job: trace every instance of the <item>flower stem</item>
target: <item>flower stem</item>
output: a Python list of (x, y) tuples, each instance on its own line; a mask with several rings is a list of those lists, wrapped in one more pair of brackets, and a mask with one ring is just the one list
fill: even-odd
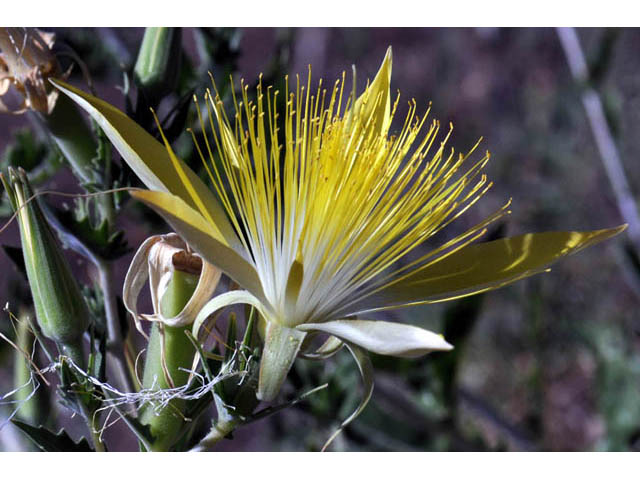
[(16, 389), (16, 400), (20, 408), (18, 415), (22, 420), (33, 425), (37, 425), (41, 423), (43, 410), (39, 408), (38, 401), (40, 396), (37, 391), (33, 392), (28, 385), (31, 379), (32, 371), (28, 361), (24, 358), (23, 352), (32, 355), (33, 341), (33, 333), (31, 332), (28, 319), (29, 310), (20, 312), (20, 320), (17, 324), (17, 337), (16, 342), (18, 346), (22, 351), (16, 351), (14, 366), (14, 385)]
[(100, 261), (97, 265), (99, 277), (99, 282), (103, 293), (105, 313), (107, 325), (107, 349), (111, 354), (114, 368), (119, 384), (128, 392), (135, 391), (134, 383), (125, 360), (124, 343), (116, 302), (116, 296), (112, 286), (112, 280), (111, 263), (104, 261)]

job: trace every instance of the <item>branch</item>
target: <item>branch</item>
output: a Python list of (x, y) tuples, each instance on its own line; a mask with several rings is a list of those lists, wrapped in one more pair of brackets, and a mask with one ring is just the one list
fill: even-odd
[(570, 27), (556, 29), (574, 80), (583, 87), (581, 98), (593, 134), (607, 174), (613, 190), (620, 213), (629, 226), (627, 231), (630, 239), (636, 250), (640, 252), (640, 216), (623, 168), (619, 152), (606, 119), (602, 103), (598, 93), (589, 84), (589, 73), (587, 64), (575, 29)]

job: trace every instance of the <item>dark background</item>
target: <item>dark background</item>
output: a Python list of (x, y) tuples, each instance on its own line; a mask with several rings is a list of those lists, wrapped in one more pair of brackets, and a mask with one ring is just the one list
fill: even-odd
[[(377, 388), (366, 412), (334, 445), (335, 449), (394, 450), (506, 449), (519, 450), (634, 450), (640, 430), (640, 364), (638, 275), (624, 251), (625, 238), (619, 237), (561, 261), (551, 272), (484, 295), (482, 299), (388, 312), (378, 317), (406, 321), (439, 331), (462, 325), (453, 368), (441, 353), (413, 363), (375, 359)], [(423, 110), (432, 102), (432, 117), (455, 124), (450, 145), (463, 152), (484, 136), (481, 148), (491, 150), (492, 158), (485, 170), (495, 185), (488, 194), (450, 228), (450, 236), (479, 221), (512, 197), (512, 213), (503, 226), (507, 235), (549, 230), (584, 230), (610, 227), (623, 223), (580, 101), (580, 87), (573, 81), (554, 29), (318, 28), (293, 29), (251, 28), (238, 32), (237, 77), (253, 81), (260, 72), (301, 73), (304, 79), (310, 62), (315, 80), (322, 76), (329, 85), (346, 69), (349, 80), (352, 63), (357, 66), (359, 90), (374, 75), (389, 44), (393, 47), (392, 91), (401, 90), (399, 117), (406, 111), (406, 101), (415, 98)], [(331, 392), (236, 433), (236, 441), (220, 444), (225, 449), (270, 450), (318, 448), (355, 404), (358, 392), (358, 377), (347, 355), (314, 367), (300, 361), (291, 383), (299, 388), (313, 387), (312, 379), (332, 378)], [(578, 33), (592, 70), (595, 87), (603, 101), (633, 192), (640, 191), (638, 123), (640, 112), (640, 31), (636, 29), (578, 29)], [(123, 109), (121, 64), (134, 62), (143, 29), (52, 29), (77, 48), (90, 67), (100, 95)], [(136, 248), (149, 234), (164, 231), (161, 227), (141, 227), (124, 213), (120, 220), (131, 246)], [(30, 126), (28, 117), (0, 116), (0, 153), (20, 126)], [(192, 29), (183, 29), (183, 43), (189, 59), (198, 63), (197, 45)], [(62, 171), (49, 186), (73, 192), (74, 180)], [(14, 270), (0, 253), (0, 292), (6, 291), (7, 278)], [(17, 244), (17, 229), (12, 227), (2, 234), (1, 243)], [(130, 259), (130, 254), (120, 261), (115, 278), (121, 284)], [(90, 279), (92, 272), (74, 256), (79, 277)], [(0, 367), (2, 391), (9, 390), (9, 368)], [(2, 352), (1, 365), (10, 365), (9, 350)], [(123, 440), (122, 449), (135, 448), (131, 442)], [(113, 428), (114, 439), (126, 432)], [(12, 300), (3, 294), (0, 303)]]

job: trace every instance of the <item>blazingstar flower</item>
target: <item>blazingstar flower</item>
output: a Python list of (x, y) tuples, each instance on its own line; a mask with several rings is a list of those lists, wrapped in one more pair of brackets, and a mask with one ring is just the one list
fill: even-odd
[[(353, 319), (378, 310), (445, 301), (491, 290), (543, 271), (555, 260), (619, 233), (625, 226), (606, 230), (529, 234), (472, 245), (486, 230), (487, 225), (508, 212), (506, 206), (468, 231), (399, 267), (398, 262), (452, 222), (478, 200), (491, 186), (480, 172), (488, 160), (488, 154), (466, 167), (469, 154), (456, 156), (445, 150), (446, 139), (436, 142), (439, 124), (418, 116), (413, 101), (401, 132), (390, 136), (389, 130), (399, 102), (390, 97), (391, 49), (376, 76), (360, 97), (344, 94), (344, 76), (327, 92), (321, 85), (313, 93), (310, 82), (286, 94), (284, 112), (276, 111), (280, 92), (258, 85), (255, 102), (249, 100), (248, 88), (243, 85), (240, 102), (234, 97), (235, 115), (229, 119), (217, 94), (206, 93), (209, 135), (196, 142), (218, 199), (166, 144), (166, 150), (117, 109), (66, 84), (55, 83), (98, 121), (113, 143), (150, 190), (131, 193), (158, 212), (203, 257), (236, 281), (244, 290), (226, 292), (209, 301), (194, 324), (194, 334), (206, 318), (219, 308), (238, 303), (251, 304), (266, 322), (265, 344), (262, 354), (258, 398), (269, 401), (276, 396), (306, 337), (316, 332), (330, 333), (329, 343), (345, 342), (357, 359), (364, 358), (358, 347), (382, 354), (411, 357), (452, 347), (440, 336), (420, 328), (388, 322)], [(204, 116), (198, 111), (204, 132)], [(214, 150), (221, 160), (214, 161)]]

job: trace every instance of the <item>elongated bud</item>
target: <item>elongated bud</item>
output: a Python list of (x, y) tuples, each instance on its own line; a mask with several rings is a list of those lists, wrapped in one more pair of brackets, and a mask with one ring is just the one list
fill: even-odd
[(81, 357), (82, 337), (89, 324), (88, 311), (85, 302), (60, 245), (45, 218), (36, 200), (32, 199), (33, 194), (25, 173), (22, 169), (16, 170), (9, 168), (9, 182), (3, 175), (2, 180), (6, 188), (14, 210), (18, 212), (18, 220), (27, 275), (33, 299), (38, 324), (44, 335), (58, 343), (77, 362)]
[(157, 27), (148, 27), (145, 32), (134, 70), (136, 84), (144, 90), (151, 100), (156, 101), (175, 89), (178, 81), (180, 69), (181, 37), (181, 30), (177, 28)]
[[(214, 292), (222, 272), (192, 252), (180, 237), (174, 234), (151, 237), (144, 242), (134, 257), (125, 280), (123, 297), (126, 307), (134, 317), (138, 328), (144, 335), (139, 321), (143, 319), (154, 322), (148, 344), (143, 379), (143, 388), (156, 390), (184, 386), (187, 382), (196, 351), (185, 331)], [(149, 426), (154, 437), (151, 448), (160, 451), (169, 450), (179, 438), (184, 421), (185, 401), (176, 397), (165, 407), (159, 410), (153, 405), (147, 404), (141, 409), (139, 418), (142, 423)], [(148, 277), (154, 312), (150, 315), (138, 315), (136, 304), (138, 296)]]

